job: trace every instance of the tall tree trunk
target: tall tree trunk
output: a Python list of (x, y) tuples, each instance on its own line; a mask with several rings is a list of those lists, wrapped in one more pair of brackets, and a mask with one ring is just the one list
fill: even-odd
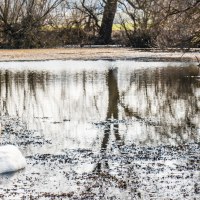
[(118, 0), (107, 0), (106, 4), (104, 8), (102, 23), (100, 29), (99, 33), (98, 44), (109, 44), (111, 41), (112, 27), (116, 11), (117, 7), (117, 4)]

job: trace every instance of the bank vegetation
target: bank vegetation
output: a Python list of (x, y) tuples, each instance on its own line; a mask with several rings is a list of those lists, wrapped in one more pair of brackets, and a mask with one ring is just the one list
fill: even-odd
[(200, 29), (199, 25), (200, 19), (200, 0), (0, 0), (0, 48), (37, 48), (62, 47), (68, 45), (105, 45), (109, 44), (114, 45), (130, 46), (136, 48), (185, 48), (187, 49), (200, 47)]

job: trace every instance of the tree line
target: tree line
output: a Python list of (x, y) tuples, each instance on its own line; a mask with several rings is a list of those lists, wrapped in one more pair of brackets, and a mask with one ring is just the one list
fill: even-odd
[(199, 26), (200, 18), (200, 0), (0, 0), (0, 48), (29, 48), (56, 47), (70, 45), (112, 44), (130, 46), (137, 48), (147, 48), (151, 47), (166, 48), (170, 47), (175, 48), (185, 48), (200, 47), (200, 30)]

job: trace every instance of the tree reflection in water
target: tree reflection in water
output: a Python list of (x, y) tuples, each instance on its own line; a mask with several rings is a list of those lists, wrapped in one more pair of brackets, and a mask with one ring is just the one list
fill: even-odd
[[(122, 140), (121, 137), (119, 133), (119, 128), (118, 119), (119, 112), (118, 108), (119, 100), (118, 79), (118, 69), (116, 68), (112, 68), (108, 70), (107, 78), (108, 94), (108, 104), (106, 120), (104, 126), (104, 133), (103, 140), (101, 146), (101, 153), (103, 154), (105, 153), (107, 148), (108, 148), (108, 145), (112, 131), (113, 129), (115, 140), (116, 143), (119, 148), (122, 144)], [(109, 168), (108, 161), (102, 158), (99, 163), (98, 163), (96, 168), (95, 171), (100, 172), (102, 171), (102, 165), (107, 169)]]
[[(84, 69), (71, 71), (67, 68), (55, 73), (50, 70), (3, 70), (0, 71), (0, 77), (1, 115), (5, 115), (21, 117), (28, 123), (29, 127), (36, 129), (43, 130), (43, 134), (55, 142), (59, 140), (55, 145), (62, 143), (61, 148), (66, 148), (72, 144), (72, 148), (94, 148), (94, 144), (101, 149), (102, 152), (106, 152), (111, 141), (111, 136), (118, 147), (134, 143), (141, 145), (178, 144), (198, 140), (199, 122), (199, 93), (200, 81), (194, 77), (198, 74), (198, 70), (195, 66), (181, 67), (174, 67), (134, 69), (134, 65), (127, 68), (119, 67), (104, 68), (100, 70), (83, 68)], [(99, 123), (104, 132), (99, 131), (95, 126), (91, 127), (92, 122)], [(96, 140), (102, 133), (102, 139)]]
[[(194, 141), (198, 138), (199, 122), (199, 96), (196, 92), (200, 86), (200, 82), (195, 78), (198, 74), (198, 69), (194, 66), (188, 66), (190, 67), (180, 68), (170, 67), (152, 70), (139, 70), (128, 74), (124, 74), (120, 83), (127, 82), (124, 77), (130, 80), (125, 90), (119, 91), (119, 85), (118, 68), (112, 68), (108, 70), (107, 78), (108, 94), (108, 104), (106, 120), (105, 122), (101, 123), (104, 128), (104, 135), (101, 146), (102, 157), (94, 170), (99, 172), (107, 170), (109, 168), (107, 160), (103, 158), (105, 153), (109, 151), (108, 146), (112, 132), (115, 138), (114, 142), (118, 145), (118, 148), (125, 143), (123, 134), (120, 135), (119, 126), (123, 126), (119, 120), (126, 120), (133, 119), (132, 127), (130, 126), (129, 134), (136, 132), (139, 125), (142, 130), (141, 134), (146, 134), (146, 138), (142, 140), (142, 145), (149, 144), (155, 144), (156, 139), (159, 144), (176, 145)], [(119, 111), (121, 114), (122, 118), (119, 119)], [(134, 105), (136, 101), (137, 106)], [(122, 108), (119, 110), (119, 106)], [(133, 138), (136, 140), (139, 138)], [(134, 127), (135, 123), (137, 126)]]
[[(195, 66), (184, 67), (180, 66), (169, 66), (152, 68), (148, 67), (149, 63), (145, 63), (145, 68), (139, 68), (136, 61), (130, 66), (120, 66), (120, 64), (107, 62), (108, 66), (94, 67), (96, 62), (92, 62), (90, 68), (84, 67), (78, 68), (74, 67), (58, 69), (50, 68), (37, 70), (26, 67), (20, 70), (16, 69), (0, 69), (0, 108), (1, 116), (9, 116), (6, 120), (13, 117), (19, 117), (27, 124), (27, 128), (38, 132), (24, 132), (28, 134), (20, 138), (21, 130), (12, 135), (12, 129), (19, 128), (11, 126), (6, 136), (6, 130), (0, 137), (0, 143), (13, 143), (21, 146), (30, 162), (35, 164), (32, 172), (25, 171), (28, 178), (34, 173), (35, 178), (30, 178), (35, 183), (31, 182), (31, 192), (33, 183), (35, 190), (44, 192), (43, 183), (51, 192), (51, 187), (63, 185), (64, 192), (66, 184), (74, 184), (78, 180), (88, 187), (85, 191), (97, 191), (94, 185), (96, 180), (100, 196), (109, 193), (115, 185), (123, 198), (127, 190), (132, 199), (142, 196), (140, 191), (166, 197), (169, 194), (176, 197), (173, 186), (179, 193), (181, 188), (191, 194), (191, 187), (198, 192), (198, 187), (193, 184), (197, 179), (197, 169), (198, 155), (190, 156), (191, 152), (195, 154), (197, 145), (200, 140), (199, 136), (200, 102), (200, 82), (197, 78), (198, 70)], [(169, 166), (165, 165), (167, 152), (169, 157)], [(42, 137), (46, 139), (51, 143), (43, 143)], [(34, 171), (39, 165), (39, 174)], [(83, 176), (73, 171), (80, 170)], [(55, 181), (49, 182), (48, 175)], [(39, 162), (37, 155), (45, 162)], [(194, 167), (194, 172), (191, 172), (190, 166)], [(189, 183), (185, 185), (186, 175)], [(33, 143), (39, 139), (42, 143)], [(190, 145), (183, 145), (186, 143), (194, 143)], [(183, 168), (183, 175), (179, 173)], [(51, 168), (51, 164), (56, 168)], [(171, 188), (166, 190), (166, 186)], [(120, 189), (126, 189), (125, 192)]]

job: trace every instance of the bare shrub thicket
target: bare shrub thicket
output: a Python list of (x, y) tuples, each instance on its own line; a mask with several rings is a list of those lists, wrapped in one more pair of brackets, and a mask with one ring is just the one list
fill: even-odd
[[(200, 0), (0, 0), (0, 48), (29, 48), (50, 47), (70, 45), (99, 44), (121, 44), (134, 47), (178, 47), (187, 48), (200, 46), (200, 30), (199, 26), (200, 16)], [(118, 24), (119, 28), (112, 28), (113, 23)]]
[[(121, 22), (124, 27), (125, 33), (127, 39), (126, 44), (136, 47), (179, 47), (183, 48), (198, 47), (200, 42), (200, 30), (199, 26), (200, 16), (200, 0), (190, 0), (192, 1), (184, 0), (127, 0), (125, 1), (121, 1), (121, 5), (123, 12), (128, 16), (127, 18), (121, 17)], [(130, 31), (125, 25), (131, 22), (133, 27)]]
[(152, 41), (154, 37), (154, 30), (152, 24), (153, 26), (154, 20), (154, 14), (155, 14), (153, 9), (154, 5), (154, 0), (147, 0), (149, 1), (143, 0), (128, 0), (126, 1), (127, 2), (123, 1), (120, 2), (122, 11), (122, 16), (120, 16), (121, 20), (121, 23), (124, 29), (124, 33), (127, 39), (125, 42), (126, 45), (130, 45), (134, 47), (143, 47), (141, 48), (149, 47), (153, 45)]
[(199, 24), (200, 20), (200, 0), (176, 0), (166, 1), (168, 0), (160, 1), (157, 6), (157, 8), (160, 12), (156, 17), (156, 23), (157, 35), (155, 43), (158, 47), (182, 47), (182, 48), (186, 47), (188, 48), (193, 47), (197, 47), (200, 43), (200, 28)]
[(50, 14), (53, 14), (54, 9), (58, 7), (58, 5), (64, 0), (0, 0), (0, 20), (1, 42), (2, 46), (16, 48), (22, 48), (29, 47), (27, 48), (38, 47), (43, 46), (41, 38), (42, 34), (42, 28), (46, 25), (48, 21), (51, 17)]
[(64, 23), (62, 27), (62, 32), (65, 36), (65, 39), (64, 44), (93, 44), (95, 41), (99, 31), (100, 25), (100, 16), (102, 15), (103, 5), (101, 0), (82, 0), (78, 1), (75, 1), (69, 4), (68, 8), (65, 12), (65, 18)]

